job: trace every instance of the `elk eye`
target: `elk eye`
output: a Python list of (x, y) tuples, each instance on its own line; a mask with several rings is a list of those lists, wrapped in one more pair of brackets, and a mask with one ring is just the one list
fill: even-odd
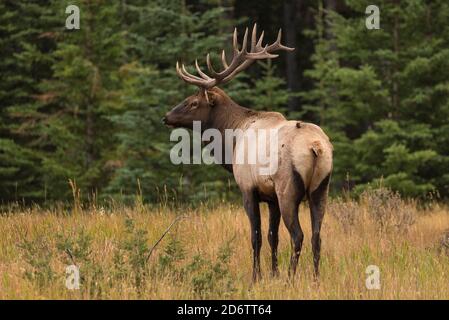
[(198, 106), (198, 101), (193, 101), (191, 105), (191, 108), (197, 108)]

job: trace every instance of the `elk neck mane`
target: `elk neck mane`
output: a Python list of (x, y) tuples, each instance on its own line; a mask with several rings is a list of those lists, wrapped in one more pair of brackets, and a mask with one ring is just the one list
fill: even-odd
[[(250, 120), (273, 116), (274, 112), (255, 111), (241, 106), (235, 102), (222, 90), (216, 87), (208, 90), (208, 94), (212, 97), (214, 104), (210, 119), (209, 120), (204, 129), (213, 128), (218, 129), (223, 134), (225, 129), (245, 129)], [(277, 116), (282, 116), (280, 114), (276, 113)]]

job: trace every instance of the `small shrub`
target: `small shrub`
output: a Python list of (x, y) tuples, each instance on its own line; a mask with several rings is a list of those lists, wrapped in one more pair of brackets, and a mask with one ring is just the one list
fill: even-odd
[(177, 278), (182, 277), (182, 271), (177, 267), (177, 263), (181, 261), (185, 258), (185, 252), (181, 242), (175, 237), (171, 235), (169, 242), (165, 247), (163, 253), (159, 256), (158, 265), (158, 271), (160, 274), (169, 275), (175, 276)]
[(444, 254), (449, 255), (449, 229), (444, 232), (443, 233), (439, 240), (438, 247), (438, 249), (439, 253), (443, 253)]
[(194, 293), (202, 298), (208, 297), (212, 295), (216, 295), (225, 298), (230, 296), (235, 290), (232, 277), (229, 268), (229, 261), (232, 254), (231, 241), (233, 240), (229, 240), (220, 248), (215, 261), (205, 259), (198, 255), (194, 256), (190, 264), (186, 268), (187, 273), (191, 274), (191, 285)]
[(79, 263), (83, 262), (88, 261), (91, 254), (91, 249), (92, 238), (86, 233), (84, 229), (82, 229), (77, 233), (70, 233), (69, 235), (59, 234), (55, 235), (57, 240), (56, 245), (57, 249), (64, 253), (65, 258), (66, 257), (65, 261), (67, 264), (72, 263)]
[(125, 225), (126, 235), (124, 241), (118, 245), (118, 249), (114, 254), (114, 270), (115, 268), (114, 276), (116, 280), (122, 280), (128, 276), (132, 276), (134, 281), (134, 285), (140, 295), (141, 294), (148, 274), (147, 265), (148, 243), (148, 238), (147, 231), (142, 229), (136, 228), (134, 221), (130, 218), (126, 218)]
[(25, 261), (27, 262), (28, 266), (25, 272), (25, 277), (29, 280), (36, 283), (41, 288), (53, 280), (55, 274), (52, 269), (51, 264), (53, 253), (49, 245), (49, 240), (41, 236), (33, 240), (23, 240), (18, 246), (21, 250)]
[(329, 202), (328, 211), (341, 225), (345, 233), (349, 233), (353, 228), (355, 224), (356, 220), (360, 213), (360, 208), (358, 204), (354, 201), (344, 201), (340, 199)]
[(386, 188), (380, 188), (376, 189), (369, 189), (364, 191), (361, 195), (360, 201), (366, 209), (370, 217), (377, 223), (378, 227), (381, 232), (391, 231), (400, 232), (407, 232), (414, 223), (417, 209), (414, 203), (403, 200), (397, 192), (394, 192)]
[(92, 238), (83, 228), (78, 232), (70, 232), (67, 234), (58, 234), (56, 237), (57, 241), (56, 246), (65, 265), (76, 265), (80, 271), (80, 289), (83, 291), (88, 292), (90, 296), (95, 297), (101, 296), (104, 291), (103, 285), (105, 281), (106, 276), (103, 268), (104, 264), (94, 259), (94, 254), (92, 254)]

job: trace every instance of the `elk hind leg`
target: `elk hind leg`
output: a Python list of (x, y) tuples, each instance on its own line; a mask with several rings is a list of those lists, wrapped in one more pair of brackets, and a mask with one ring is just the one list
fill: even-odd
[(289, 275), (293, 276), (296, 272), (298, 262), (302, 247), (304, 235), (299, 222), (298, 212), (299, 206), (305, 194), (305, 189), (303, 181), (299, 173), (293, 172), (291, 176), (286, 179), (284, 179), (282, 184), (278, 186), (276, 193), (279, 200), (279, 206), (284, 223), (290, 234), (292, 250), (290, 261)]
[(320, 184), (317, 189), (309, 194), (309, 202), (311, 218), (312, 232), (312, 239), (311, 239), (313, 255), (314, 267), (314, 274), (315, 278), (318, 278), (319, 274), (320, 252), (321, 250), (321, 242), (320, 233), (322, 222), (324, 216), (326, 203), (328, 194), (328, 190), (330, 179), (330, 173)]

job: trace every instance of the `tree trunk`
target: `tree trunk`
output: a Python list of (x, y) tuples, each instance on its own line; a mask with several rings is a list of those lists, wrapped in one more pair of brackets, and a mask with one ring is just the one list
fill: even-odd
[[(324, 23), (325, 27), (324, 34), (325, 38), (330, 42), (329, 51), (329, 57), (335, 57), (337, 50), (334, 31), (332, 29), (332, 22), (327, 15), (331, 12), (337, 12), (337, 0), (325, 0), (324, 4), (325, 8), (325, 18)], [(337, 100), (338, 96), (336, 90), (333, 85), (330, 89), (330, 95), (333, 100)], [(324, 124), (324, 113), (320, 118), (320, 124)], [(324, 107), (321, 112), (327, 112)]]
[[(297, 24), (296, 22), (301, 2), (301, 0), (285, 0), (284, 5), (284, 19), (285, 45), (296, 48), (296, 50), (285, 55), (286, 59), (286, 72), (288, 89), (292, 92), (299, 92), (300, 88), (298, 69), (298, 60), (297, 33)], [(299, 109), (299, 101), (298, 97), (291, 97), (288, 102), (288, 109), (292, 111)]]
[[(331, 11), (336, 12), (337, 10), (337, 0), (326, 0), (325, 3), (325, 8), (327, 11)], [(334, 35), (330, 25), (327, 22), (326, 27), (325, 33), (326, 35), (326, 39), (330, 39), (328, 40), (334, 39), (335, 35)], [(332, 49), (335, 50), (335, 44), (332, 44)]]
[[(98, 78), (98, 69), (96, 69), (92, 81), (92, 86), (91, 91), (86, 100), (86, 111), (85, 118), (86, 124), (85, 131), (86, 153), (86, 166), (88, 170), (92, 167), (95, 160), (95, 149), (94, 145), (95, 141), (95, 125), (94, 112), (93, 108), (96, 85), (96, 81)], [(84, 36), (85, 36), (85, 49), (86, 57), (93, 63), (94, 63), (92, 58), (93, 54), (92, 44), (91, 39), (89, 35), (93, 32), (94, 28), (92, 25), (92, 15), (93, 15), (91, 7), (88, 7), (88, 16), (86, 25), (87, 31)]]
[[(394, 18), (393, 35), (393, 41), (394, 51), (396, 59), (396, 61), (394, 65), (393, 80), (393, 91), (392, 100), (393, 108), (393, 112), (395, 115), (398, 111), (399, 107), (399, 85), (396, 76), (398, 72), (398, 64), (400, 47), (399, 46), (399, 15), (396, 11), (395, 14)], [(395, 0), (395, 4), (398, 8), (399, 6), (399, 1)]]

